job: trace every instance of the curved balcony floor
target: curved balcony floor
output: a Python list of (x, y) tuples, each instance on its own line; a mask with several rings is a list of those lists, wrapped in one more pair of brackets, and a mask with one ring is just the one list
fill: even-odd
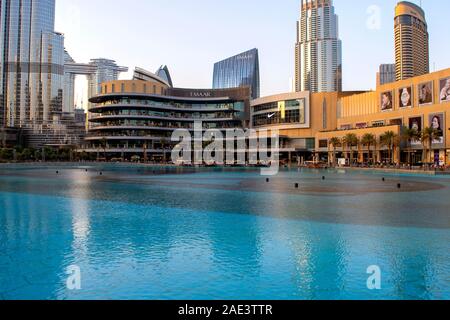
[(120, 119), (143, 120), (158, 120), (178, 122), (193, 122), (197, 121), (206, 122), (217, 122), (236, 121), (240, 121), (239, 119), (231, 117), (229, 118), (189, 118), (163, 117), (159, 116), (137, 115), (109, 115), (107, 116), (100, 116), (89, 119), (89, 121), (95, 123), (99, 123), (103, 121), (115, 120)]

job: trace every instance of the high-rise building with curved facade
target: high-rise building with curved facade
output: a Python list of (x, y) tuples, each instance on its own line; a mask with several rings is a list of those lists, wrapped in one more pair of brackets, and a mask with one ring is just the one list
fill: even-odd
[(429, 73), (429, 36), (425, 13), (422, 8), (410, 2), (404, 1), (398, 3), (395, 10), (395, 45), (396, 67), (396, 80), (399, 81), (422, 75)]
[(342, 91), (342, 44), (339, 38), (338, 27), (338, 17), (335, 12), (332, 0), (302, 0), (300, 18), (297, 25), (297, 41), (295, 49), (295, 91), (326, 92), (331, 92)]

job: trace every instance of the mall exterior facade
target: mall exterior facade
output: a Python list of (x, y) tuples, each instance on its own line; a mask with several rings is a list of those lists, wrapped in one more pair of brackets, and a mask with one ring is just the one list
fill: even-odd
[(94, 154), (99, 158), (130, 160), (134, 157), (155, 162), (169, 162), (173, 147), (180, 142), (171, 142), (172, 132), (177, 129), (185, 129), (193, 133), (195, 122), (202, 122), (203, 130), (210, 129), (217, 129), (224, 132), (229, 129), (242, 128), (247, 127), (247, 123), (250, 95), (250, 87), (245, 87), (226, 89), (190, 89), (172, 88), (159, 81), (121, 80), (104, 83), (102, 87), (102, 93), (90, 99), (92, 106), (89, 110), (90, 114), (89, 119), (91, 123), (88, 135), (85, 140), (86, 144), (78, 151)]
[(258, 130), (265, 129), (269, 131), (277, 130), (280, 136), (280, 160), (288, 162), (302, 164), (309, 161), (315, 161), (316, 151), (316, 137), (318, 133), (322, 131), (333, 130), (337, 127), (337, 116), (338, 103), (342, 97), (355, 94), (355, 92), (342, 92), (314, 93), (307, 91), (302, 92), (288, 93), (275, 95), (254, 100), (251, 103), (250, 120), (251, 128)]
[[(450, 141), (449, 137), (450, 113), (450, 69), (444, 70), (400, 81), (379, 86), (373, 91), (341, 98), (338, 104), (337, 123), (337, 129), (316, 133), (316, 156), (325, 161), (333, 161), (333, 148), (330, 144), (331, 139), (335, 137), (342, 140), (348, 133), (353, 133), (360, 139), (367, 133), (375, 135), (376, 143), (370, 149), (360, 143), (354, 147), (354, 159), (360, 163), (367, 162), (372, 158), (377, 162), (391, 162), (388, 153), (388, 147), (380, 142), (380, 136), (391, 130), (397, 137), (393, 150), (393, 162), (397, 164), (410, 162), (414, 164), (432, 163), (438, 165), (450, 165)], [(430, 146), (428, 142), (417, 139), (410, 141), (403, 136), (406, 129), (415, 129), (419, 134), (426, 128), (434, 128), (437, 132)], [(338, 158), (349, 158), (349, 148), (343, 144), (336, 148)]]
[[(450, 140), (448, 136), (450, 132), (450, 69), (444, 70), (404, 80), (377, 86), (377, 90), (364, 92), (318, 93), (303, 92), (289, 93), (259, 99), (251, 101), (251, 126), (256, 129), (278, 130), (280, 134), (281, 159), (295, 163), (312, 162), (330, 165), (336, 164), (338, 159), (346, 160), (347, 166), (353, 158), (354, 164), (385, 163), (421, 165), (428, 163), (442, 166), (450, 164)], [(420, 140), (420, 135), (427, 127), (436, 129), (436, 134), (430, 146), (428, 142)], [(395, 134), (392, 148), (382, 142), (380, 137), (388, 132)], [(370, 146), (362, 144), (364, 134), (372, 134), (376, 140)], [(346, 145), (345, 137), (353, 133), (359, 141), (353, 146)], [(417, 129), (417, 138), (412, 140), (405, 137), (404, 132), (408, 129)], [(336, 138), (342, 142), (334, 148), (332, 142)]]

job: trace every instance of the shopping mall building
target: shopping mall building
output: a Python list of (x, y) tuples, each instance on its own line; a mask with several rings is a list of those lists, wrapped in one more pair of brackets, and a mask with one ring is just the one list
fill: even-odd
[[(379, 85), (376, 90), (340, 98), (337, 110), (337, 130), (322, 130), (316, 134), (316, 155), (322, 160), (331, 161), (334, 153), (329, 149), (334, 149), (329, 140), (335, 137), (344, 140), (345, 135), (354, 134), (360, 139), (367, 133), (375, 135), (376, 142), (369, 152), (368, 147), (359, 143), (354, 146), (354, 159), (361, 163), (366, 162), (373, 158), (377, 162), (389, 162), (389, 147), (380, 142), (380, 136), (391, 130), (396, 136), (392, 157), (395, 164), (411, 162), (412, 164), (431, 163), (442, 165), (450, 165), (450, 140), (448, 139), (450, 119), (450, 69), (444, 70), (383, 85)], [(435, 128), (435, 135), (430, 143), (419, 139), (407, 139), (403, 133), (408, 129), (414, 129), (420, 134), (426, 128)], [(349, 148), (344, 144), (336, 147), (337, 158), (349, 158)]]
[(352, 93), (322, 93), (296, 92), (275, 95), (254, 100), (251, 102), (250, 115), (250, 124), (253, 129), (260, 130), (277, 131), (280, 137), (280, 159), (285, 160), (289, 162), (302, 163), (313, 160), (315, 155), (316, 135), (321, 131), (333, 130), (337, 128), (337, 108), (339, 98)]
[[(332, 163), (338, 160), (334, 156), (347, 162), (351, 159), (359, 163), (375, 162), (380, 163), (409, 163), (413, 164), (430, 163), (444, 165), (450, 163), (450, 141), (447, 136), (449, 132), (450, 116), (450, 68), (438, 72), (377, 86), (375, 91), (362, 92), (318, 93), (301, 92), (284, 94), (259, 99), (251, 101), (251, 127), (258, 129), (278, 130), (280, 134), (281, 158), (296, 162), (310, 161)], [(415, 129), (419, 135), (427, 127), (434, 127), (436, 134), (430, 146), (428, 142), (418, 139), (406, 139), (404, 133), (408, 129)], [(383, 143), (379, 139), (387, 132), (392, 132), (395, 138), (392, 147)], [(368, 133), (374, 135), (375, 141), (371, 146), (361, 144), (363, 136)], [(353, 133), (359, 141), (353, 146), (346, 145), (345, 137)], [(342, 143), (334, 147), (331, 142), (337, 137)]]
[(156, 77), (152, 80), (147, 81), (137, 80), (121, 80), (104, 83), (100, 94), (89, 100), (93, 105), (89, 110), (89, 132), (85, 140), (85, 145), (78, 151), (108, 159), (117, 158), (129, 160), (133, 157), (160, 162), (169, 162), (172, 149), (178, 142), (171, 141), (173, 131), (177, 129), (185, 129), (193, 133), (195, 121), (201, 121), (204, 130), (209, 129), (217, 129), (224, 132), (228, 129), (247, 127), (246, 119), (248, 118), (250, 95), (250, 88), (246, 87), (227, 89), (188, 89), (172, 88)]
[[(251, 100), (249, 87), (225, 89), (185, 89), (173, 88), (156, 78), (148, 81), (132, 80), (103, 83), (101, 94), (89, 100), (94, 104), (89, 111), (89, 133), (82, 151), (95, 154), (100, 157), (128, 159), (135, 155), (155, 161), (168, 161), (175, 142), (170, 141), (173, 131), (179, 128), (194, 131), (194, 122), (201, 120), (205, 129), (217, 129), (224, 130), (238, 128), (266, 129), (269, 133), (275, 130), (280, 134), (280, 159), (287, 162), (304, 163), (309, 161), (333, 163), (339, 159), (361, 163), (376, 162), (413, 163), (411, 164), (432, 163), (443, 165), (450, 163), (450, 142), (448, 138), (450, 117), (450, 68), (438, 72), (377, 86), (377, 90), (368, 92), (314, 93), (306, 92), (288, 93)], [(403, 139), (406, 128), (415, 129), (419, 133), (428, 127), (434, 127), (436, 134), (430, 146), (424, 141)], [(379, 138), (387, 132), (393, 133), (396, 137), (393, 147), (382, 143)], [(375, 141), (371, 146), (363, 145), (362, 138), (367, 133), (374, 135)], [(345, 137), (353, 133), (359, 141), (353, 146), (346, 145)], [(331, 142), (337, 137), (342, 143), (333, 147)]]

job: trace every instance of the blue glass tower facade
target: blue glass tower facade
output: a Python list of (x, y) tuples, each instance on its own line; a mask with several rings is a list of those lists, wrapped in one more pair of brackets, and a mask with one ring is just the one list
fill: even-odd
[(225, 89), (246, 86), (250, 86), (252, 93), (251, 95), (254, 100), (260, 97), (260, 83), (259, 60), (258, 49), (252, 49), (252, 50), (245, 52), (219, 62), (214, 65), (213, 84), (213, 89)]

